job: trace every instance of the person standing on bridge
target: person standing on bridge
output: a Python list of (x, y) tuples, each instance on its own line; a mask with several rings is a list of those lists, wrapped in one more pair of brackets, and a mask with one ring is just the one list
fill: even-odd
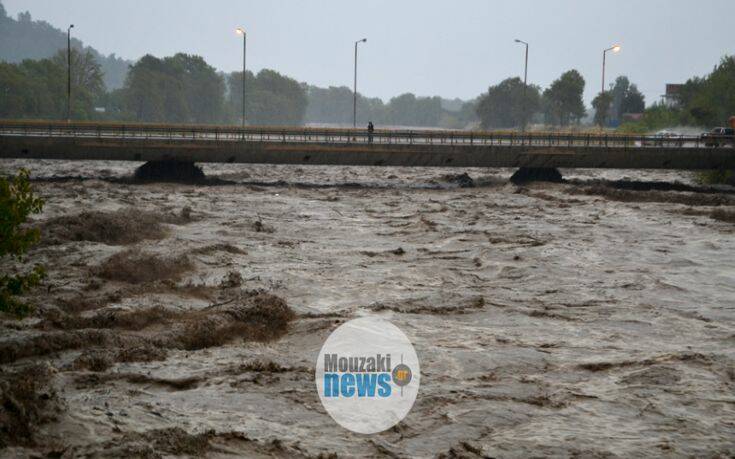
[(373, 143), (374, 125), (372, 121), (369, 121), (367, 130), (368, 132), (368, 141), (369, 143)]

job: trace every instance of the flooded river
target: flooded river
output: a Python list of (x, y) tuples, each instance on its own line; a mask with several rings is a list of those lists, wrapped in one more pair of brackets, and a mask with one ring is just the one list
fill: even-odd
[[(135, 165), (123, 163), (71, 163), (3, 161), (2, 171), (29, 166), (47, 206), (35, 220), (46, 232), (42, 244), (31, 252), (30, 261), (44, 263), (50, 277), (30, 298), (39, 306), (35, 317), (21, 322), (3, 321), (1, 344), (3, 375), (31, 367), (49, 374), (48, 393), (54, 404), (21, 444), (5, 450), (7, 455), (128, 456), (369, 457), (689, 456), (712, 457), (735, 454), (735, 193), (731, 189), (703, 190), (684, 172), (563, 171), (568, 183), (515, 186), (506, 181), (513, 171), (205, 165), (207, 176), (221, 180), (207, 185), (137, 184), (115, 180), (131, 174)], [(421, 389), (411, 414), (393, 429), (373, 436), (353, 434), (334, 423), (322, 406), (314, 386), (314, 368), (319, 350), (331, 331), (348, 319), (377, 315), (397, 325), (412, 341), (421, 363)], [(269, 312), (241, 332), (226, 322), (238, 304), (254, 305)], [(680, 187), (651, 186), (649, 182), (684, 184)]]

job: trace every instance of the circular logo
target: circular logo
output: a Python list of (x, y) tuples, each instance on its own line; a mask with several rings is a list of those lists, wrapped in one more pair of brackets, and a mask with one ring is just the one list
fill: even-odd
[(375, 318), (360, 318), (343, 324), (332, 333), (323, 345), (316, 364), (315, 381), (322, 404), (333, 419), (343, 427), (356, 433), (371, 434), (382, 432), (396, 425), (408, 415), (417, 397), (420, 383), (420, 369), (418, 357), (412, 344), (403, 332), (390, 322)]

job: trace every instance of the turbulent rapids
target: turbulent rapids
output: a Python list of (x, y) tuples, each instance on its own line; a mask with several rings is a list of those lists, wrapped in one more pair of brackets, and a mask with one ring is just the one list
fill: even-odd
[[(138, 184), (130, 180), (136, 164), (4, 161), (4, 169), (32, 166), (36, 188), (49, 204), (36, 222), (44, 232), (42, 243), (29, 257), (48, 266), (49, 285), (30, 299), (39, 304), (39, 319), (2, 323), (1, 354), (5, 370), (0, 379), (28, 391), (2, 394), (24, 407), (17, 417), (0, 416), (0, 424), (27, 427), (3, 432), (3, 440), (22, 440), (16, 451), (126, 457), (152, 449), (159, 454), (233, 454), (289, 456), (405, 454), (423, 456), (536, 454), (599, 455), (646, 450), (685, 455), (725, 454), (733, 448), (732, 406), (735, 322), (731, 303), (735, 293), (735, 193), (729, 188), (702, 188), (686, 173), (565, 171), (567, 182), (517, 186), (507, 182), (512, 171), (430, 169), (205, 165), (204, 172), (214, 181), (201, 184)], [(409, 334), (421, 361), (423, 380), (416, 406), (398, 427), (370, 438), (335, 429), (314, 391), (314, 366), (321, 345), (332, 330), (349, 319), (366, 315), (385, 317)], [(323, 432), (332, 432), (328, 446), (322, 439)]]

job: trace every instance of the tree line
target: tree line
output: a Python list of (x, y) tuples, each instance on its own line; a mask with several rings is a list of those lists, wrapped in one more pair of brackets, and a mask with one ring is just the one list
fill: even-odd
[[(722, 59), (710, 75), (688, 79), (673, 102), (652, 104), (647, 110), (644, 96), (626, 76), (618, 77), (609, 89), (597, 95), (592, 103), (593, 118), (589, 119), (583, 99), (585, 80), (576, 69), (565, 72), (547, 88), (531, 85), (525, 86), (520, 78), (509, 78), (489, 88), (475, 100), (463, 101), (403, 94), (387, 101), (358, 94), (357, 122), (361, 127), (371, 121), (380, 126), (418, 126), (462, 129), (479, 125), (483, 128), (517, 128), (530, 123), (561, 127), (578, 124), (587, 119), (605, 128), (621, 125), (624, 130), (643, 131), (678, 125), (712, 126), (724, 124), (735, 112), (735, 56)], [(242, 121), (243, 76), (240, 71), (227, 74), (217, 71), (198, 56), (183, 54), (160, 58), (148, 55), (133, 63), (111, 56), (106, 56), (72, 39), (72, 115), (73, 119), (185, 123), (238, 123)], [(66, 115), (66, 33), (42, 21), (34, 21), (29, 12), (19, 14), (17, 20), (10, 18), (0, 2), (0, 117), (65, 119)], [(245, 121), (251, 125), (352, 124), (353, 91), (346, 87), (321, 88), (304, 84), (270, 69), (254, 74), (248, 71), (245, 76)], [(643, 113), (643, 118), (636, 122), (624, 121), (624, 114)]]
[[(146, 55), (129, 68), (122, 88), (108, 91), (104, 81), (104, 72), (93, 51), (72, 48), (72, 118), (83, 120), (110, 120), (169, 123), (214, 124), (224, 123), (239, 124), (242, 120), (243, 72), (220, 73), (199, 56), (184, 54), (161, 58)], [(564, 73), (544, 90), (535, 85), (525, 86), (519, 77), (509, 78), (491, 87), (475, 101), (449, 101), (436, 97), (418, 97), (410, 93), (394, 97), (387, 104), (378, 98), (368, 98), (358, 94), (358, 122), (361, 126), (370, 121), (382, 126), (409, 126), (465, 128), (479, 120), (481, 128), (515, 128), (531, 123), (563, 127), (580, 123), (587, 113), (583, 100), (585, 80), (575, 69)], [(608, 90), (598, 95), (593, 102), (594, 122), (601, 126), (617, 126), (627, 113), (644, 113), (641, 122), (625, 122), (622, 129), (642, 131), (677, 125), (711, 126), (724, 124), (735, 112), (735, 56), (724, 58), (710, 75), (690, 79), (682, 87), (673, 105), (655, 104), (646, 109), (644, 95), (624, 76), (618, 77)], [(268, 69), (255, 74), (247, 72), (245, 76), (245, 121), (252, 125), (300, 125), (305, 123), (351, 124), (353, 92), (347, 87), (320, 88), (307, 85)], [(12, 63), (0, 62), (0, 118), (66, 118), (66, 50), (61, 50), (50, 58)]]
[(200, 124), (242, 123), (243, 95), (245, 99), (245, 121), (249, 124), (265, 125), (270, 124), (295, 125), (301, 124), (306, 110), (306, 93), (299, 83), (272, 70), (263, 70), (256, 75), (250, 72), (245, 73), (245, 93), (243, 93), (243, 73), (220, 74), (201, 57), (179, 53), (174, 56), (160, 59), (150, 55), (145, 56), (130, 68), (124, 87), (109, 94), (106, 109), (107, 116), (111, 118), (147, 122)]
[[(182, 53), (162, 58), (146, 55), (129, 68), (122, 88), (108, 91), (104, 82), (104, 73), (93, 52), (72, 48), (72, 118), (79, 120), (106, 120), (169, 123), (204, 124), (238, 124), (242, 122), (243, 95), (245, 99), (245, 120), (248, 125), (300, 125), (304, 123), (352, 124), (353, 92), (345, 87), (324, 89), (300, 83), (275, 71), (265, 69), (256, 74), (246, 72), (244, 92), (242, 71), (226, 74), (219, 72), (201, 57)], [(59, 50), (51, 59), (25, 60), (19, 63), (0, 63), (0, 118), (66, 119), (67, 75), (66, 50)], [(387, 104), (378, 98), (367, 98), (358, 94), (358, 120), (361, 126), (371, 121), (379, 125), (463, 128), (475, 120), (473, 102), (452, 101), (454, 111), (444, 108), (449, 102), (437, 97), (418, 97), (409, 93), (391, 99)]]
[[(491, 87), (479, 99), (476, 110), (483, 129), (502, 128), (516, 128), (530, 123), (564, 127), (579, 124), (588, 115), (583, 99), (585, 80), (577, 70), (571, 70), (564, 73), (547, 88), (543, 90), (539, 86), (531, 84), (526, 87), (521, 79), (517, 77), (509, 78)], [(593, 107), (596, 111), (595, 122), (602, 126), (608, 126), (613, 123), (617, 125), (626, 113), (641, 113), (645, 108), (645, 99), (635, 85), (630, 83), (627, 77), (621, 75), (610, 90), (597, 97), (593, 103)]]
[[(102, 68), (92, 52), (72, 49), (72, 118), (79, 120), (109, 120), (147, 122), (204, 124), (227, 123), (235, 124), (242, 122), (243, 79), (241, 71), (228, 74), (219, 73), (199, 56), (183, 54), (162, 58), (147, 55), (130, 67), (122, 88), (109, 91), (105, 87)], [(0, 118), (67, 119), (67, 52), (62, 50), (51, 58), (36, 60), (25, 60), (17, 64), (0, 62)], [(256, 75), (247, 72), (245, 89), (246, 105), (246, 121), (250, 124), (271, 124), (298, 125), (303, 122), (307, 103), (306, 90), (300, 83), (271, 70), (263, 70)]]
[[(439, 97), (420, 97), (408, 92), (393, 98), (385, 104), (381, 98), (369, 98), (357, 93), (357, 122), (361, 127), (370, 121), (381, 126), (428, 127), (437, 127), (462, 129), (476, 122), (475, 101), (446, 100)], [(353, 120), (353, 90), (346, 87), (335, 87), (323, 88), (307, 86), (308, 104), (305, 122), (316, 124), (320, 123), (350, 125)]]
[(636, 122), (625, 123), (619, 128), (628, 132), (647, 132), (664, 128), (680, 126), (696, 126), (707, 128), (727, 125), (728, 119), (735, 114), (735, 56), (723, 57), (710, 74), (702, 77), (693, 77), (683, 84), (678, 94), (671, 101), (657, 103), (646, 109), (641, 120)]
[[(60, 51), (51, 58), (38, 60), (25, 60), (18, 64), (13, 64), (0, 62), (0, 118), (42, 118), (65, 119), (67, 115), (67, 52)], [(75, 119), (91, 119), (95, 117), (95, 103), (105, 92), (102, 70), (90, 51), (82, 52), (72, 50), (72, 66), (75, 70), (72, 75), (72, 90), (74, 95), (71, 111)]]

